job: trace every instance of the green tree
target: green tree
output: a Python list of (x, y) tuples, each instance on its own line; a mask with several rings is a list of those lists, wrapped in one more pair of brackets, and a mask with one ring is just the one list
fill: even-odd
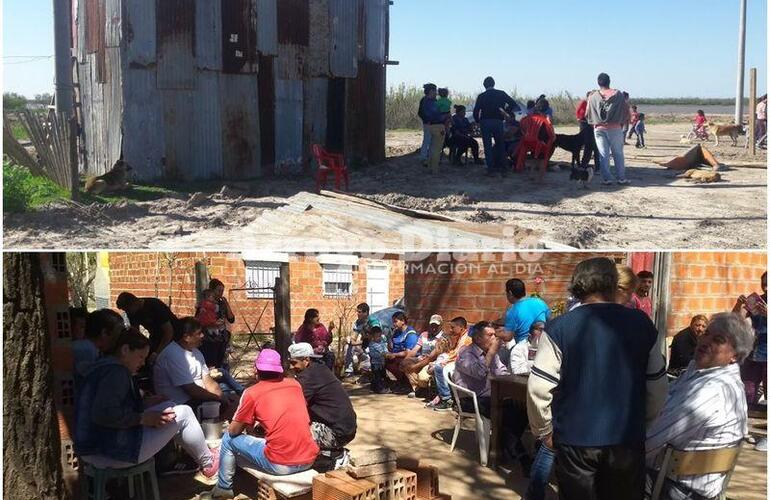
[(4, 92), (3, 95), (3, 109), (7, 111), (17, 111), (23, 109), (26, 105), (28, 101), (26, 97), (22, 95), (16, 93), (10, 92)]

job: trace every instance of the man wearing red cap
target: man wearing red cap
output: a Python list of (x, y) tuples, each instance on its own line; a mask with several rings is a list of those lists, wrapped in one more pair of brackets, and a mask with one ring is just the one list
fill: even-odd
[[(310, 428), (310, 419), (301, 386), (295, 379), (285, 378), (280, 356), (274, 349), (263, 349), (255, 362), (258, 382), (244, 392), (232, 422), (223, 436), (220, 449), (220, 466), (217, 484), (211, 492), (211, 498), (234, 498), (232, 486), (236, 468), (236, 456), (249, 462), (252, 467), (271, 475), (289, 475), (310, 469), (320, 450), (313, 438)], [(266, 437), (260, 438), (243, 433), (247, 427), (252, 427), (258, 423), (264, 431)]]

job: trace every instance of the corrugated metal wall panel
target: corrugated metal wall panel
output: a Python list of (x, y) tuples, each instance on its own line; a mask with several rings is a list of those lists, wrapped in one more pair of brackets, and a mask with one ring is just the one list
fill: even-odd
[(157, 68), (159, 89), (194, 89), (196, 76), (194, 51), (195, 23), (195, 0), (162, 0), (157, 5), (157, 43), (158, 61)]
[(327, 122), (327, 111), (328, 79), (324, 78), (313, 78), (305, 81), (304, 90), (304, 136), (305, 146), (304, 146), (306, 166), (310, 166), (311, 160), (312, 144), (319, 144), (325, 147)]
[(193, 161), (184, 172), (185, 179), (200, 178), (221, 178), (223, 174), (223, 150), (220, 101), (218, 97), (223, 90), (220, 84), (221, 75), (213, 71), (199, 71), (197, 79), (198, 84), (193, 101), (194, 111), (194, 120), (190, 126), (194, 128), (191, 149), (192, 147)]
[(222, 70), (222, 8), (221, 0), (196, 0), (196, 11), (195, 20), (196, 24), (195, 33), (195, 52), (196, 64), (199, 69)]
[(121, 42), (122, 18), (122, 0), (106, 0), (105, 11), (105, 47), (119, 47)]
[(257, 49), (264, 55), (270, 55), (274, 56), (278, 54), (277, 17), (277, 0), (256, 0), (257, 4)]
[(359, 3), (355, 0), (329, 0), (331, 40), (330, 55), (330, 71), (333, 76), (346, 78), (353, 78), (357, 75), (359, 16)]
[(146, 67), (156, 62), (157, 55), (156, 10), (156, 0), (123, 0), (124, 5), (123, 12), (123, 28), (125, 33), (127, 61), (130, 67)]
[(134, 178), (147, 180), (159, 178), (163, 175), (162, 160), (165, 154), (163, 122), (160, 95), (157, 89), (156, 74), (155, 70), (141, 69), (128, 67), (123, 74), (124, 88), (124, 110), (123, 125), (127, 135), (123, 145), (124, 158), (134, 169)]
[(93, 118), (93, 111), (91, 81), (91, 67), (87, 57), (85, 62), (78, 65), (78, 75), (80, 83), (81, 114), (83, 133), (83, 137), (85, 152), (85, 163), (82, 167), (82, 171), (90, 174), (93, 170), (91, 163), (93, 155), (93, 148), (92, 144), (95, 132)]
[(222, 57), (222, 70), (226, 73), (254, 73), (257, 69), (257, 36), (255, 31), (254, 8), (251, 0), (226, 0), (222, 5), (221, 13), (222, 31), (221, 47)]
[(270, 174), (274, 172), (275, 160), (275, 74), (274, 68), (275, 58), (271, 56), (261, 55), (259, 59), (258, 90), (260, 134), (261, 138), (260, 144), (261, 148), (261, 170), (263, 174)]
[(278, 56), (276, 60), (275, 70), (277, 78), (289, 80), (299, 80), (304, 79), (306, 72), (308, 48), (305, 46), (284, 44), (282, 42), (278, 47)]
[(365, 38), (365, 59), (377, 63), (384, 64), (385, 60), (386, 17), (388, 5), (388, 0), (364, 0), (366, 33)]
[(328, 0), (315, 0), (310, 3), (309, 10), (310, 23), (309, 24), (309, 39), (307, 69), (307, 75), (310, 77), (325, 77), (329, 76), (329, 56), (330, 44), (329, 7)]
[(106, 51), (106, 65), (108, 74), (107, 83), (103, 84), (104, 100), (104, 113), (103, 124), (106, 128), (104, 150), (104, 169), (109, 170), (115, 162), (121, 157), (123, 137), (122, 119), (123, 115), (123, 86), (121, 52), (119, 47), (108, 47)]
[(221, 79), (221, 113), (223, 152), (223, 168), (224, 176), (229, 179), (240, 179), (260, 176), (260, 134), (258, 88), (254, 77), (249, 75), (236, 75), (222, 74)]
[(85, 0), (86, 8), (86, 49), (88, 53), (94, 53), (104, 46), (105, 32), (105, 0)]
[(77, 7), (77, 16), (74, 20), (77, 27), (76, 35), (77, 39), (77, 61), (82, 64), (86, 62), (87, 47), (86, 36), (87, 29), (86, 14), (86, 8), (87, 4), (86, 0), (78, 0)]
[(275, 169), (277, 174), (298, 173), (302, 170), (303, 158), (303, 82), (299, 80), (292, 80), (276, 79), (276, 110), (275, 114), (276, 132), (276, 154)]
[(280, 0), (277, 6), (278, 40), (278, 44), (285, 44), (307, 46), (309, 34), (309, 0)]
[(189, 178), (189, 173), (195, 160), (192, 144), (194, 127), (192, 125), (194, 118), (193, 98), (195, 94), (192, 90), (169, 89), (160, 90), (163, 121), (162, 129), (165, 141), (165, 163), (163, 167), (164, 177), (172, 179), (182, 179)]
[(366, 164), (379, 163), (385, 159), (385, 131), (384, 127), (385, 113), (385, 81), (384, 66), (373, 62), (362, 61), (359, 67), (358, 78), (346, 80), (345, 155), (353, 163)]

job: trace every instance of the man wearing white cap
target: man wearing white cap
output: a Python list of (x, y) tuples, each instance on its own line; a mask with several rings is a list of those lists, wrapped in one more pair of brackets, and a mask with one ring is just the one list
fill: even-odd
[(408, 358), (404, 361), (406, 374), (412, 389), (408, 396), (414, 398), (418, 388), (425, 388), (429, 386), (432, 375), (429, 370), (430, 363), (436, 359), (436, 356), (432, 354), (435, 349), (437, 342), (443, 337), (444, 333), (442, 329), (443, 320), (440, 315), (434, 314), (430, 318), (427, 330), (421, 334), (414, 352), (412, 358)]
[(357, 426), (357, 418), (349, 397), (341, 383), (328, 368), (325, 364), (317, 361), (321, 356), (316, 354), (309, 343), (299, 343), (289, 346), (290, 364), (303, 391), (311, 420), (311, 431), (316, 442), (322, 450), (332, 450), (339, 451), (355, 437)]

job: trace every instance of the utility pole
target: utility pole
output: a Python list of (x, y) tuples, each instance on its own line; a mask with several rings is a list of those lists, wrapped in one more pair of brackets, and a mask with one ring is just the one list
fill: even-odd
[(747, 0), (740, 0), (739, 30), (738, 47), (738, 59), (735, 115), (734, 119), (736, 124), (741, 124), (743, 115), (744, 77), (745, 55), (746, 21), (746, 14)]
[(70, 0), (53, 0), (53, 11), (55, 55), (55, 105), (57, 113), (63, 113), (69, 117), (73, 117), (73, 106), (74, 98), (72, 76), (72, 14), (71, 10), (72, 5)]

